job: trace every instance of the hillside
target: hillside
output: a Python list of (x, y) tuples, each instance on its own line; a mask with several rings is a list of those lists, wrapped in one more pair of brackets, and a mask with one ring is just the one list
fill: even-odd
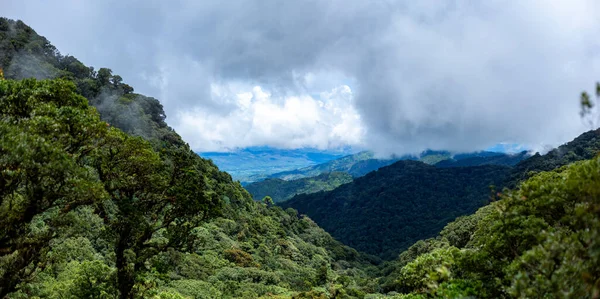
[[(282, 176), (288, 178), (327, 170), (332, 168), (341, 169), (348, 169), (340, 173), (348, 174), (348, 178), (340, 179), (341, 174), (331, 176), (326, 172), (316, 176), (285, 180), (279, 179), (269, 179), (245, 185), (246, 189), (252, 194), (255, 200), (261, 199), (265, 196), (271, 196), (276, 203), (291, 198), (297, 194), (307, 194), (332, 190), (343, 184), (350, 182), (352, 177), (357, 178), (392, 163), (397, 160), (387, 160), (371, 159), (373, 155), (367, 152), (357, 154), (311, 167), (283, 173)], [(434, 165), (438, 167), (459, 167), (489, 165), (499, 165), (512, 166), (529, 156), (527, 152), (516, 154), (509, 154), (490, 152), (480, 152), (457, 154), (453, 156), (446, 152), (425, 151), (419, 160), (425, 163)], [(405, 160), (417, 160), (411, 156), (404, 156)]]
[[(482, 180), (476, 183), (470, 182), (478, 178), (457, 177), (457, 181), (450, 181), (459, 187), (454, 188), (447, 186), (443, 188), (434, 182), (447, 179), (443, 176), (438, 178), (437, 175), (454, 168), (469, 170), (475, 166), (461, 166), (472, 164), (509, 164), (528, 156), (524, 152), (517, 155), (495, 154), (486, 152), (456, 155), (453, 160), (439, 162), (427, 171), (418, 169), (421, 173), (411, 170), (413, 178), (396, 180), (393, 174), (383, 170), (406, 162), (400, 161), (342, 187), (329, 192), (296, 196), (287, 202), (281, 204), (285, 207), (291, 207), (310, 217), (342, 242), (359, 250), (389, 258), (398, 252), (398, 248), (405, 249), (412, 242), (432, 236), (433, 231), (438, 230), (455, 217), (471, 213), (477, 208), (483, 206), (489, 196), (489, 185), (494, 185), (496, 190), (500, 190), (504, 187), (514, 188), (518, 182), (539, 171), (548, 171), (573, 162), (592, 158), (600, 152), (599, 130), (585, 133), (568, 143), (544, 155), (537, 154), (519, 162), (514, 167), (504, 166), (502, 171), (491, 173), (492, 180), (486, 184)], [(474, 192), (469, 191), (462, 196), (468, 196), (471, 205), (467, 208), (452, 204), (460, 192), (464, 192), (463, 185), (473, 189), (474, 184), (478, 184)], [(419, 214), (418, 207), (428, 212), (432, 218), (440, 221), (428, 221), (423, 228), (422, 219), (412, 219), (407, 215), (415, 215)], [(403, 206), (422, 197), (429, 199), (424, 206), (407, 208)], [(387, 223), (394, 218), (408, 217), (406, 221), (395, 220), (392, 225)], [(440, 210), (437, 206), (448, 205), (448, 210)], [(376, 224), (366, 225), (368, 219)], [(435, 229), (426, 230), (430, 227)]]
[[(255, 202), (242, 187), (208, 160), (200, 158), (164, 121), (166, 117), (158, 100), (133, 93), (133, 89), (107, 68), (95, 71), (70, 56), (63, 56), (46, 40), (22, 22), (0, 18), (0, 58), (7, 80), (0, 80), (0, 195), (2, 202), (0, 206), (0, 297), (21, 298), (27, 297), (110, 298), (118, 297), (197, 298), (255, 298), (269, 294), (289, 297), (321, 287), (343, 275), (350, 282), (328, 290), (327, 294), (362, 292), (370, 287), (369, 264), (360, 254), (336, 241), (308, 218), (298, 216), (294, 210), (285, 210)], [(13, 81), (29, 76), (63, 78), (39, 81), (32, 79)]]
[[(292, 180), (301, 178), (312, 177), (325, 173), (334, 172), (344, 172), (348, 173), (355, 164), (365, 161), (374, 161), (378, 165), (388, 165), (394, 162), (394, 160), (382, 160), (374, 159), (374, 154), (371, 152), (364, 151), (356, 154), (345, 156), (328, 162), (293, 170), (276, 173), (269, 176), (269, 178), (277, 178), (285, 180)], [(369, 171), (375, 170), (373, 169)]]
[(376, 159), (372, 152), (365, 151), (355, 154), (346, 156), (323, 163), (293, 170), (275, 173), (268, 176), (270, 178), (277, 178), (285, 180), (292, 180), (296, 179), (316, 176), (323, 173), (334, 172), (344, 172), (349, 174), (353, 177), (360, 177), (370, 172), (391, 164), (399, 160), (414, 160), (423, 162), (427, 164), (443, 167), (453, 167), (487, 165), (514, 165), (528, 156), (526, 152), (512, 155), (510, 154), (483, 151), (479, 152), (452, 154), (446, 151), (434, 151), (429, 150), (422, 152), (419, 156), (407, 155), (398, 158), (384, 159)]
[(330, 151), (326, 151), (314, 149), (278, 149), (267, 147), (252, 147), (228, 152), (209, 152), (199, 153), (200, 157), (211, 159), (221, 170), (226, 171), (231, 174), (234, 180), (239, 180), (243, 185), (264, 179), (275, 173), (294, 170), (328, 162), (341, 157), (345, 155), (344, 152)]
[(489, 185), (499, 185), (508, 173), (509, 167), (490, 165), (486, 166), (462, 168), (438, 168), (421, 162), (408, 160), (398, 162), (370, 173), (332, 191), (297, 196), (288, 201), (281, 203), (282, 207), (291, 207), (310, 217), (333, 236), (353, 248), (386, 258), (392, 258), (418, 240), (434, 236), (449, 222), (459, 216), (471, 213), (486, 203), (490, 192)]
[(298, 194), (302, 194), (313, 193), (321, 191), (329, 191), (334, 189), (343, 184), (351, 182), (352, 178), (349, 174), (342, 172), (333, 172), (329, 173), (324, 173), (314, 177), (304, 178), (288, 181), (280, 179), (268, 179), (245, 186), (245, 189), (253, 196), (254, 200), (259, 200), (266, 196), (270, 196), (274, 202), (280, 202), (289, 199)]
[[(437, 238), (417, 242), (386, 267), (387, 276), (381, 279), (383, 292), (395, 292), (406, 294), (407, 298), (426, 298), (430, 297), (449, 298), (596, 298), (600, 290), (600, 255), (600, 220), (598, 216), (600, 195), (600, 157), (588, 161), (578, 162), (551, 172), (541, 172), (524, 182), (519, 190), (503, 194), (498, 201), (480, 209), (474, 214), (459, 218), (445, 227)], [(586, 133), (583, 139), (588, 139), (590, 134)]]
[[(322, 219), (316, 223), (292, 209), (254, 201), (246, 190), (210, 161), (197, 156), (169, 125), (159, 100), (139, 94), (120, 77), (104, 67), (96, 71), (71, 56), (64, 56), (46, 40), (22, 22), (0, 18), (0, 74), (0, 298), (291, 298), (581, 298), (597, 298), (600, 293), (600, 185), (599, 130), (589, 132), (545, 155), (536, 155), (512, 167), (493, 165), (458, 167), (436, 167), (417, 161), (400, 161), (327, 192), (296, 196), (282, 205), (296, 204)], [(384, 264), (380, 270), (374, 264), (378, 260), (340, 243), (316, 224), (325, 221), (339, 234), (365, 251), (395, 259)], [(504, 181), (520, 188), (489, 194), (488, 185), (501, 186)], [(443, 154), (430, 155), (429, 163), (438, 163)], [(489, 200), (493, 201), (469, 215), (473, 211)]]
[(518, 153), (514, 154), (494, 153), (493, 155), (471, 156), (458, 155), (450, 159), (444, 160), (439, 162), (434, 165), (440, 167), (466, 167), (470, 166), (493, 165), (498, 165), (513, 166), (526, 159), (530, 156), (527, 151), (525, 151)]
[(549, 171), (574, 162), (593, 158), (597, 156), (600, 151), (600, 129), (596, 129), (582, 134), (573, 140), (550, 151), (544, 155), (537, 153), (529, 158), (520, 162), (516, 165), (504, 184), (506, 187), (515, 187), (522, 181), (541, 171)]

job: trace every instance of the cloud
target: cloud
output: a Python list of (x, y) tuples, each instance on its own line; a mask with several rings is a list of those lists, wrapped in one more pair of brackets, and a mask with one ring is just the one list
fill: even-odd
[(109, 66), (140, 92), (162, 99), (170, 122), (196, 150), (222, 150), (253, 145), (288, 147), (310, 146), (324, 148), (345, 145), (362, 146), (385, 154), (415, 153), (427, 148), (457, 151), (484, 149), (500, 142), (515, 143), (534, 148), (559, 144), (573, 138), (585, 129), (578, 117), (577, 95), (600, 78), (600, 3), (594, 0), (554, 1), (529, 0), (517, 1), (411, 1), (308, 0), (304, 1), (249, 0), (245, 1), (105, 1), (92, 4), (71, 0), (61, 2), (8, 0), (0, 4), (0, 9), (10, 17), (22, 19), (48, 38), (64, 53), (69, 53), (94, 66)]
[(251, 146), (269, 145), (282, 148), (316, 147), (322, 149), (337, 148), (349, 145), (360, 145), (364, 134), (360, 118), (350, 101), (351, 91), (348, 86), (339, 86), (328, 92), (324, 92), (317, 98), (308, 95), (276, 97), (259, 86), (249, 87), (213, 85), (211, 98), (218, 99), (224, 104), (233, 106), (226, 115), (214, 114), (205, 109), (197, 109), (189, 111), (182, 111), (176, 116), (180, 121), (180, 133), (195, 148), (201, 148), (205, 151), (231, 150)]

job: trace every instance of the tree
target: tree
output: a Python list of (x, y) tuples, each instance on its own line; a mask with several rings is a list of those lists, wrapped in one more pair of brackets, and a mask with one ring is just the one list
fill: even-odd
[[(165, 149), (164, 158), (155, 152), (149, 143), (140, 137), (132, 137), (116, 129), (110, 129), (104, 145), (96, 154), (95, 167), (111, 199), (99, 212), (111, 228), (115, 245), (118, 288), (121, 298), (134, 298), (135, 292), (136, 276), (146, 270), (146, 260), (168, 248), (187, 249), (191, 241), (189, 231), (201, 222), (218, 213), (221, 199), (213, 192), (208, 191), (203, 174), (198, 166), (198, 157), (185, 149)], [(167, 241), (152, 240), (153, 235), (160, 231), (167, 237)]]
[(62, 220), (62, 215), (83, 205), (92, 205), (105, 198), (106, 193), (94, 173), (87, 165), (87, 157), (105, 132), (105, 124), (101, 122), (95, 110), (87, 106), (86, 100), (74, 92), (76, 86), (63, 80), (46, 81), (26, 80), (19, 82), (4, 80), (0, 84), (0, 179), (0, 298), (14, 290), (18, 283), (30, 277), (37, 269), (32, 264), (43, 261), (50, 240), (67, 224)]
[(97, 73), (97, 77), (96, 78), (100, 85), (103, 86), (109, 85), (112, 82), (110, 82), (112, 75), (112, 70), (111, 70), (107, 68), (100, 68)]
[(596, 87), (595, 94), (596, 100), (594, 101), (586, 91), (582, 92), (580, 99), (580, 105), (581, 109), (580, 111), (580, 115), (583, 121), (588, 125), (589, 125), (591, 130), (596, 129), (600, 124), (600, 112), (597, 106), (600, 101), (600, 83), (596, 83)]
[(262, 200), (263, 203), (269, 207), (273, 206), (274, 204), (273, 199), (269, 196), (265, 196)]

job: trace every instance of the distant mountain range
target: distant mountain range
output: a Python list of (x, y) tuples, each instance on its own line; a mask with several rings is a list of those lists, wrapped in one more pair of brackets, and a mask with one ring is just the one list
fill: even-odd
[(281, 203), (282, 208), (291, 207), (308, 216), (336, 238), (346, 244), (361, 251), (387, 259), (391, 259), (418, 240), (434, 236), (449, 222), (462, 215), (472, 213), (485, 204), (490, 193), (489, 185), (500, 185), (511, 170), (508, 166), (490, 165), (471, 167), (460, 167), (440, 168), (417, 161), (403, 160), (377, 170), (328, 192), (321, 192), (299, 195)]
[[(511, 166), (528, 157), (527, 151), (516, 154), (508, 154), (492, 152), (478, 152), (452, 155), (448, 152), (442, 151), (425, 151), (420, 157), (412, 156), (406, 156), (394, 159), (375, 159), (372, 152), (362, 152), (337, 159), (324, 163), (295, 170), (271, 174), (268, 179), (252, 183), (245, 186), (257, 201), (268, 194), (276, 202), (287, 200), (298, 194), (304, 194), (331, 190), (356, 178), (400, 160), (415, 160), (441, 167), (457, 167), (487, 165), (502, 165)], [(336, 171), (347, 175), (342, 180), (340, 174), (331, 176), (323, 174), (334, 173)]]
[(398, 161), (330, 191), (298, 195), (279, 204), (284, 208), (291, 207), (308, 216), (339, 240), (359, 250), (385, 258), (393, 258), (417, 240), (434, 236), (449, 222), (458, 216), (472, 213), (495, 196), (490, 192), (492, 184), (496, 192), (501, 191), (503, 186), (512, 187), (536, 173), (558, 168), (573, 162), (594, 158), (600, 151), (600, 129), (583, 134), (572, 141), (544, 155), (536, 154), (530, 157), (524, 152), (513, 155), (482, 153), (471, 155), (455, 155), (452, 159), (439, 162), (434, 166), (417, 161)]
[(484, 152), (473, 155), (474, 154), (460, 154), (453, 157), (453, 158), (441, 161), (434, 165), (438, 167), (466, 167), (470, 166), (493, 165), (499, 165), (512, 166), (529, 157), (530, 155), (527, 151), (523, 151), (515, 154), (509, 154), (489, 152)]
[(277, 178), (269, 178), (262, 181), (253, 183), (246, 186), (245, 187), (252, 195), (255, 200), (260, 200), (266, 196), (270, 196), (274, 202), (280, 202), (289, 199), (298, 194), (302, 194), (313, 193), (321, 191), (327, 191), (332, 190), (344, 184), (351, 182), (353, 179), (351, 175), (345, 172), (330, 172), (326, 173), (323, 173), (314, 177), (302, 178), (288, 181)]
[(331, 150), (327, 151), (307, 148), (299, 149), (279, 149), (268, 147), (251, 147), (231, 152), (206, 152), (198, 153), (202, 158), (210, 159), (221, 169), (231, 174), (233, 179), (245, 184), (264, 179), (275, 173), (297, 169), (327, 162), (353, 153), (347, 149), (342, 149), (337, 151)]

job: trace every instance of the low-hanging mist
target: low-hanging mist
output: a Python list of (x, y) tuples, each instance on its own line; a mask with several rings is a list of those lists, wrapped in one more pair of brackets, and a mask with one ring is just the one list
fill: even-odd
[[(94, 4), (66, 1), (62, 4), (27, 1), (21, 6), (10, 0), (0, 5), (6, 15), (20, 18), (35, 26), (65, 52), (79, 57), (87, 64), (109, 65), (141, 92), (159, 98), (170, 116), (169, 121), (197, 151), (215, 151), (260, 145), (288, 148), (304, 147), (329, 148), (349, 145), (374, 150), (381, 154), (419, 152), (425, 149), (460, 151), (481, 150), (500, 142), (516, 143), (535, 149), (569, 140), (586, 129), (578, 117), (577, 94), (592, 85), (600, 69), (600, 44), (596, 38), (600, 33), (599, 4), (592, 0), (561, 2), (530, 1), (473, 3), (468, 1), (454, 1), (449, 3), (400, 1), (365, 2), (361, 1), (240, 1), (233, 5), (212, 1), (149, 2), (142, 9), (137, 3), (109, 1)], [(69, 14), (70, 18), (56, 18), (56, 14)]]

